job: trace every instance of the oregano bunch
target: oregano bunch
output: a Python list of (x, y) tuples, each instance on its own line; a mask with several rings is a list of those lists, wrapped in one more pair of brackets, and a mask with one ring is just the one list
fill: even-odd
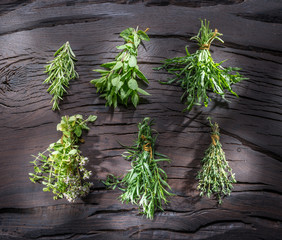
[(162, 84), (169, 84), (176, 83), (180, 85), (184, 91), (181, 100), (185, 100), (187, 107), (183, 110), (191, 110), (194, 105), (201, 105), (203, 102), (206, 108), (210, 99), (207, 92), (211, 91), (220, 95), (225, 101), (225, 90), (227, 90), (238, 97), (238, 95), (232, 90), (231, 85), (247, 78), (243, 78), (238, 72), (241, 68), (231, 67), (224, 68), (222, 65), (223, 61), (219, 63), (215, 63), (211, 55), (210, 50), (211, 43), (216, 39), (223, 43), (223, 41), (219, 36), (221, 35), (216, 28), (213, 32), (209, 27), (209, 21), (201, 21), (201, 27), (197, 35), (190, 39), (194, 40), (198, 42), (199, 48), (194, 54), (190, 54), (186, 45), (186, 56), (182, 57), (177, 57), (163, 61), (164, 64), (160, 67), (154, 69), (157, 70), (164, 69), (175, 76)]
[(200, 191), (200, 196), (205, 195), (210, 198), (212, 194), (216, 195), (216, 196), (220, 205), (222, 202), (222, 197), (226, 195), (230, 195), (232, 187), (232, 183), (236, 183), (235, 176), (232, 172), (231, 168), (226, 160), (225, 154), (219, 141), (220, 138), (219, 127), (217, 123), (212, 124), (210, 116), (208, 119), (210, 123), (211, 129), (212, 127), (211, 138), (212, 142), (208, 148), (205, 152), (205, 156), (202, 160), (202, 169), (198, 173), (197, 178), (199, 181), (198, 187), (197, 187)]
[(106, 98), (106, 106), (112, 106), (117, 107), (118, 103), (120, 103), (127, 106), (129, 99), (133, 104), (135, 108), (139, 102), (139, 93), (146, 95), (150, 94), (138, 86), (138, 80), (141, 80), (146, 83), (149, 84), (148, 80), (140, 70), (137, 64), (138, 48), (142, 40), (146, 41), (150, 40), (146, 32), (148, 28), (144, 31), (138, 30), (138, 26), (137, 29), (130, 28), (126, 29), (119, 34), (125, 40), (125, 44), (115, 47), (121, 51), (116, 57), (114, 61), (102, 64), (101, 67), (106, 68), (104, 69), (93, 70), (101, 74), (100, 78), (91, 80), (91, 83), (95, 85), (98, 92), (104, 93), (100, 96)]
[(31, 181), (35, 183), (38, 182), (44, 185), (43, 191), (52, 191), (54, 195), (54, 199), (66, 198), (70, 202), (74, 202), (77, 198), (85, 196), (89, 193), (90, 187), (94, 184), (86, 181), (92, 175), (91, 171), (86, 170), (85, 166), (88, 162), (88, 158), (81, 155), (81, 151), (79, 149), (78, 143), (84, 141), (81, 137), (83, 130), (90, 130), (86, 122), (94, 122), (97, 117), (91, 114), (85, 121), (82, 116), (83, 115), (78, 114), (73, 116), (63, 116), (60, 123), (57, 126), (57, 130), (62, 132), (62, 137), (56, 142), (51, 144), (44, 152), (40, 153), (36, 156), (32, 156), (36, 159), (31, 162), (34, 166), (34, 173), (29, 173)]
[(48, 74), (48, 78), (42, 83), (49, 84), (50, 85), (47, 91), (53, 96), (52, 100), (53, 104), (52, 111), (59, 109), (59, 101), (63, 99), (63, 94), (67, 92), (66, 88), (70, 87), (69, 86), (69, 81), (72, 79), (78, 78), (78, 74), (75, 70), (74, 62), (76, 61), (75, 55), (72, 50), (68, 41), (58, 49), (54, 55), (56, 57), (52, 61), (48, 62), (49, 64), (45, 66), (46, 71), (44, 72)]
[(138, 126), (139, 130), (137, 139), (134, 145), (128, 148), (124, 154), (124, 158), (131, 161), (131, 165), (132, 167), (120, 182), (117, 177), (110, 175), (105, 182), (106, 186), (114, 188), (119, 184), (123, 193), (119, 198), (123, 202), (135, 204), (142, 209), (140, 213), (144, 214), (148, 218), (152, 219), (156, 210), (163, 210), (162, 203), (168, 203), (167, 197), (174, 195), (167, 191), (166, 188), (171, 189), (167, 181), (167, 175), (163, 169), (159, 166), (158, 162), (165, 161), (171, 161), (166, 156), (155, 151), (155, 146), (157, 135), (154, 135), (151, 127), (153, 124), (151, 120), (147, 116)]

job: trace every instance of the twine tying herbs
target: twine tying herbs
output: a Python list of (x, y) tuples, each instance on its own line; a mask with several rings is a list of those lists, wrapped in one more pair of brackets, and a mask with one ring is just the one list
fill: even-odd
[(216, 146), (216, 141), (219, 141), (220, 137), (216, 134), (211, 134), (211, 137), (213, 145)]
[[(151, 144), (152, 143), (148, 142), (147, 143), (143, 145), (143, 150), (149, 152), (150, 152), (150, 159), (154, 158), (153, 157), (152, 149)], [(143, 135), (142, 134), (141, 139), (143, 139), (144, 141), (148, 141), (146, 137)]]
[(210, 50), (210, 47), (211, 43), (217, 35), (218, 34), (218, 30), (216, 28), (215, 30), (212, 37), (210, 38), (207, 44), (202, 44), (199, 49), (202, 50)]

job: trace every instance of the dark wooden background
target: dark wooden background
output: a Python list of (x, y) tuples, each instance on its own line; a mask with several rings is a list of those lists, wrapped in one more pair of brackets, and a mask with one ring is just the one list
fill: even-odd
[[(281, 66), (282, 58), (282, 3), (278, 0), (190, 0), (106, 1), (84, 0), (71, 1), (65, 0), (0, 0), (0, 222), (0, 239), (195, 239), (282, 239), (281, 213), (282, 205), (281, 163), (282, 147), (282, 70)], [(184, 106), (180, 101), (182, 91), (179, 87), (159, 85), (158, 81), (169, 77), (166, 73), (152, 71), (165, 58), (184, 55), (185, 44), (193, 53), (198, 47), (188, 39), (197, 33), (200, 25), (199, 18), (211, 20), (211, 28), (218, 28), (224, 35), (225, 45), (215, 41), (211, 51), (216, 62), (227, 59), (224, 65), (241, 67), (244, 75), (250, 79), (233, 86), (240, 98), (227, 94), (232, 103), (227, 103), (216, 97), (208, 108), (201, 107), (195, 108), (190, 112), (182, 113)], [(131, 165), (120, 156), (123, 150), (118, 143), (131, 144), (137, 134), (137, 123), (148, 115), (156, 120), (155, 129), (160, 132), (157, 151), (168, 155), (173, 163), (162, 165), (166, 171), (175, 196), (162, 212), (157, 213), (153, 222), (139, 215), (136, 206), (122, 204), (117, 200), (120, 190), (108, 191), (98, 179), (105, 179), (108, 173), (123, 174)], [(91, 179), (95, 184), (89, 197), (72, 204), (64, 200), (53, 201), (51, 193), (43, 193), (41, 184), (32, 184), (27, 177), (32, 170), (31, 155), (44, 150), (61, 136), (55, 129), (62, 115), (70, 115), (79, 113), (84, 115), (95, 114), (98, 118), (84, 138), (86, 142), (81, 147), (84, 156), (90, 157), (88, 168), (95, 172)], [(137, 109), (120, 107), (115, 110), (105, 107), (103, 99), (98, 98), (95, 87), (88, 82), (95, 77), (93, 70), (101, 64), (114, 58), (118, 51), (115, 46), (123, 43), (118, 34), (127, 27), (138, 26), (142, 29), (149, 27), (150, 42), (145, 42), (146, 50), (140, 47), (138, 60), (141, 69), (151, 82), (147, 89), (151, 95), (143, 99)], [(196, 186), (195, 176), (200, 167), (200, 161), (210, 141), (206, 116), (211, 116), (221, 127), (221, 142), (238, 181), (231, 195), (219, 207), (214, 199), (200, 198)], [(52, 112), (50, 103), (51, 97), (42, 83), (45, 78), (44, 65), (53, 58), (52, 55), (65, 41), (69, 41), (78, 59), (77, 68), (80, 78), (71, 82), (68, 94), (60, 104), (61, 112)]]

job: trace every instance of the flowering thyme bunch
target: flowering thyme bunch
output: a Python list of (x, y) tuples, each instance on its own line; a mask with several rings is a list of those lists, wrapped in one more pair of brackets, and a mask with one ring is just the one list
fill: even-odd
[(136, 107), (139, 102), (139, 93), (146, 95), (150, 95), (147, 92), (140, 88), (139, 88), (137, 80), (142, 80), (148, 84), (150, 82), (148, 80), (140, 70), (137, 64), (138, 47), (143, 39), (145, 42), (150, 40), (146, 32), (148, 29), (144, 30), (146, 31), (138, 30), (138, 26), (137, 29), (129, 28), (121, 32), (120, 35), (125, 41), (125, 45), (117, 46), (116, 48), (122, 51), (116, 56), (115, 61), (110, 62), (100, 65), (108, 70), (101, 69), (93, 70), (101, 74), (101, 78), (91, 80), (91, 83), (95, 85), (97, 89), (97, 92), (102, 92), (102, 97), (105, 97), (107, 106), (114, 106), (116, 109), (118, 102), (122, 104), (127, 106), (129, 98), (135, 107)]
[[(194, 105), (201, 105), (203, 102), (206, 108), (210, 99), (207, 93), (211, 91), (220, 95), (225, 100), (225, 89), (227, 90), (236, 96), (239, 96), (232, 90), (231, 85), (247, 78), (244, 78), (237, 72), (240, 68), (231, 67), (225, 68), (221, 65), (224, 61), (217, 63), (214, 62), (210, 52), (211, 43), (216, 39), (222, 42), (224, 41), (218, 37), (222, 35), (216, 28), (213, 32), (209, 27), (209, 21), (201, 21), (201, 27), (197, 35), (191, 38), (192, 40), (196, 40), (199, 46), (199, 50), (192, 54), (189, 53), (186, 46), (186, 51), (187, 55), (183, 57), (177, 57), (170, 59), (166, 59), (161, 67), (154, 69), (156, 70), (165, 69), (176, 77), (170, 79), (166, 82), (161, 82), (164, 84), (178, 83), (183, 88), (184, 92), (181, 98), (182, 100), (186, 99), (184, 103), (188, 106), (183, 110), (191, 110)], [(234, 75), (230, 73), (235, 72)]]
[(167, 176), (164, 170), (159, 167), (158, 162), (165, 161), (171, 161), (164, 155), (154, 151), (157, 136), (153, 136), (151, 127), (153, 123), (149, 118), (145, 118), (138, 126), (139, 130), (138, 134), (138, 138), (135, 144), (127, 149), (127, 152), (123, 155), (125, 159), (130, 160), (132, 167), (120, 182), (117, 177), (110, 175), (105, 182), (106, 186), (114, 188), (120, 183), (120, 189), (124, 192), (120, 197), (121, 201), (123, 202), (135, 204), (143, 209), (141, 213), (147, 216), (147, 218), (153, 219), (155, 211), (159, 210), (163, 210), (161, 202), (168, 203), (167, 196), (172, 196), (173, 194), (167, 191), (166, 188), (171, 189), (167, 181)]
[(205, 152), (205, 155), (202, 161), (203, 165), (201, 170), (198, 172), (197, 179), (199, 179), (199, 183), (197, 188), (200, 190), (200, 194), (202, 197), (205, 193), (208, 198), (211, 194), (215, 194), (220, 205), (222, 202), (222, 197), (226, 195), (230, 195), (232, 187), (232, 183), (236, 182), (235, 178), (235, 174), (233, 174), (231, 169), (226, 160), (224, 151), (222, 150), (222, 146), (219, 140), (219, 127), (217, 123), (212, 124), (210, 116), (208, 119), (210, 123), (212, 129), (211, 136), (212, 142), (209, 147)]
[[(52, 143), (43, 153), (39, 153), (32, 162), (34, 166), (34, 173), (29, 173), (31, 181), (35, 183), (38, 182), (44, 185), (43, 191), (51, 191), (55, 194), (54, 199), (65, 198), (70, 202), (74, 202), (79, 197), (86, 196), (89, 192), (92, 183), (85, 181), (92, 175), (91, 171), (86, 170), (85, 166), (88, 162), (88, 158), (82, 156), (77, 144), (81, 141), (84, 141), (81, 139), (82, 130), (90, 130), (86, 122), (94, 122), (97, 117), (91, 114), (85, 121), (82, 116), (78, 114), (70, 117), (68, 116), (63, 116), (60, 123), (57, 126), (57, 130), (62, 131), (62, 137), (56, 143)], [(44, 155), (48, 151), (48, 156)]]
[(59, 109), (59, 102), (62, 98), (63, 94), (67, 92), (66, 89), (69, 85), (69, 81), (72, 79), (78, 78), (78, 74), (74, 68), (75, 55), (72, 50), (68, 41), (58, 49), (54, 55), (56, 57), (51, 61), (47, 63), (51, 63), (45, 66), (46, 69), (45, 73), (49, 75), (47, 79), (42, 83), (49, 83), (50, 85), (47, 91), (53, 96), (52, 100), (53, 104), (52, 110), (56, 110)]

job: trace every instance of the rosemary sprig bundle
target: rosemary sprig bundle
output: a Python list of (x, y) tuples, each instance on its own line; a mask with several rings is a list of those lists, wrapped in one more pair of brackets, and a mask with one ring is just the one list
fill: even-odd
[[(222, 35), (216, 28), (213, 32), (209, 27), (209, 21), (201, 21), (201, 27), (197, 35), (191, 38), (192, 40), (196, 40), (199, 46), (199, 50), (192, 54), (190, 54), (186, 46), (186, 56), (182, 57), (177, 57), (170, 59), (166, 59), (161, 67), (154, 69), (156, 70), (165, 69), (176, 77), (170, 79), (166, 82), (161, 82), (164, 84), (169, 84), (176, 83), (180, 85), (184, 91), (181, 100), (186, 99), (184, 103), (188, 106), (183, 110), (191, 110), (194, 105), (201, 105), (203, 102), (206, 108), (210, 99), (208, 95), (208, 91), (212, 91), (220, 95), (225, 101), (225, 90), (227, 90), (238, 97), (238, 95), (232, 90), (231, 85), (247, 78), (243, 78), (238, 72), (241, 68), (232, 67), (224, 68), (222, 65), (223, 61), (219, 63), (215, 63), (211, 55), (210, 50), (211, 43), (216, 39), (223, 43), (223, 40), (218, 37)], [(233, 75), (232, 72), (236, 72)]]
[(45, 66), (46, 70), (45, 72), (49, 75), (47, 79), (42, 83), (51, 84), (47, 91), (53, 96), (52, 100), (53, 104), (52, 111), (59, 109), (59, 102), (62, 98), (63, 94), (67, 92), (66, 89), (69, 85), (69, 81), (72, 79), (78, 78), (78, 74), (74, 68), (74, 61), (76, 61), (75, 55), (72, 50), (68, 41), (58, 49), (54, 55), (56, 57), (52, 61), (48, 62), (49, 64)]
[(164, 170), (159, 167), (158, 162), (165, 161), (171, 161), (165, 155), (155, 152), (155, 146), (157, 135), (153, 135), (153, 131), (151, 127), (153, 124), (150, 118), (145, 118), (138, 126), (139, 130), (138, 134), (138, 138), (133, 146), (129, 147), (123, 156), (128, 160), (131, 160), (132, 170), (131, 168), (120, 182), (115, 176), (111, 175), (107, 178), (105, 184), (109, 187), (115, 188), (120, 183), (120, 188), (124, 193), (120, 196), (120, 200), (123, 202), (135, 204), (144, 210), (140, 212), (148, 217), (147, 218), (153, 219), (155, 211), (159, 210), (163, 210), (162, 203), (168, 203), (167, 197), (174, 195), (166, 190), (166, 188), (171, 189), (167, 181), (167, 175)]
[(138, 47), (143, 39), (145, 42), (150, 40), (146, 32), (148, 28), (144, 31), (138, 30), (138, 26), (137, 29), (129, 28), (121, 32), (120, 35), (125, 41), (125, 45), (118, 46), (115, 48), (122, 50), (116, 57), (114, 61), (102, 64), (101, 67), (106, 68), (104, 69), (93, 70), (101, 74), (100, 78), (91, 80), (91, 83), (95, 85), (98, 92), (104, 93), (100, 96), (106, 98), (106, 106), (112, 106), (117, 107), (118, 103), (120, 103), (127, 106), (129, 98), (135, 107), (136, 107), (139, 102), (139, 93), (146, 95), (150, 95), (145, 91), (139, 87), (137, 80), (141, 80), (148, 84), (149, 82), (148, 80), (140, 70), (137, 64)]
[[(84, 181), (92, 175), (91, 171), (86, 170), (85, 166), (88, 161), (88, 157), (83, 157), (79, 149), (78, 143), (83, 141), (81, 138), (82, 130), (90, 130), (86, 122), (94, 122), (97, 117), (91, 114), (85, 121), (82, 116), (78, 114), (70, 117), (68, 116), (63, 116), (60, 123), (57, 126), (57, 130), (63, 133), (61, 138), (56, 143), (52, 143), (44, 152), (38, 154), (32, 162), (34, 166), (34, 173), (29, 173), (31, 181), (35, 183), (38, 182), (44, 185), (43, 191), (51, 191), (55, 194), (54, 199), (66, 198), (70, 202), (74, 202), (78, 197), (82, 197), (87, 195), (93, 183)], [(48, 152), (48, 157), (44, 154)]]
[(208, 119), (210, 123), (212, 129), (211, 136), (212, 142), (209, 147), (205, 152), (205, 156), (202, 160), (202, 165), (203, 163), (202, 169), (198, 172), (197, 179), (199, 179), (199, 183), (197, 188), (200, 190), (200, 196), (206, 195), (207, 197), (211, 197), (211, 194), (215, 194), (220, 205), (222, 202), (222, 197), (226, 195), (230, 195), (232, 187), (232, 183), (236, 183), (235, 176), (232, 172), (232, 170), (228, 164), (226, 160), (224, 150), (223, 152), (222, 146), (219, 140), (220, 133), (219, 132), (219, 127), (217, 123), (212, 124), (210, 116)]

